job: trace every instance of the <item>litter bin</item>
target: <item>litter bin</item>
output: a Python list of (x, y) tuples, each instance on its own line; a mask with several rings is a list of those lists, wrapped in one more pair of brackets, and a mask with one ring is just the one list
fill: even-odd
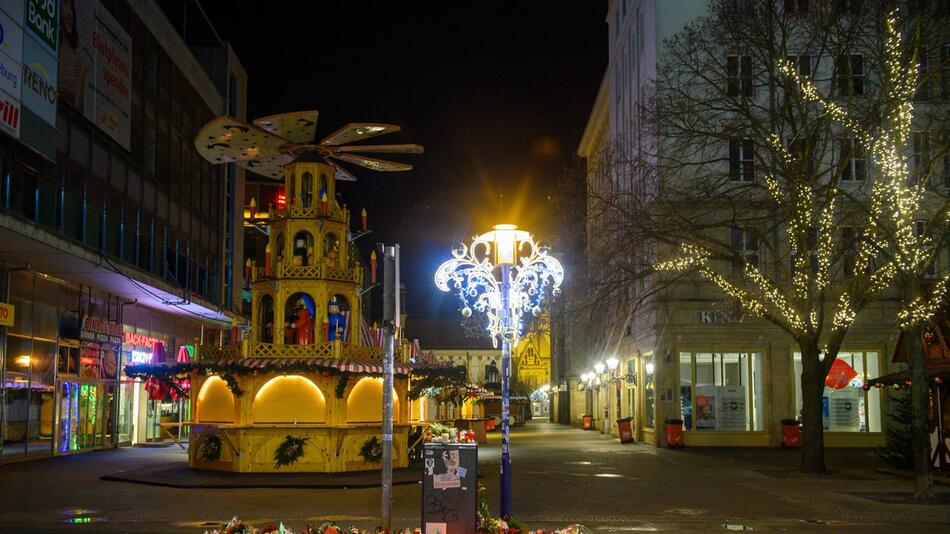
[(621, 443), (629, 443), (634, 442), (634, 440), (632, 432), (631, 417), (624, 418), (617, 419), (618, 430)]
[(682, 429), (683, 421), (680, 419), (666, 419), (665, 423), (667, 439), (667, 446), (670, 448), (679, 448), (684, 447)]
[(582, 428), (585, 430), (594, 430), (593, 420), (593, 416), (586, 414), (582, 416)]
[(800, 422), (795, 419), (782, 419), (782, 430), (783, 435), (782, 446), (788, 448), (795, 448), (800, 447)]

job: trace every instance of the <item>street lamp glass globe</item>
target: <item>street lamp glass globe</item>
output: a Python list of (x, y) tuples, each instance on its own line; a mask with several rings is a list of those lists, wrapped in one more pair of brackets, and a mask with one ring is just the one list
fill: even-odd
[(606, 360), (606, 365), (609, 370), (612, 371), (616, 370), (620, 361), (616, 358), (612, 357)]
[(605, 369), (605, 364), (601, 362), (599, 362), (594, 365), (595, 373), (599, 374), (603, 373)]

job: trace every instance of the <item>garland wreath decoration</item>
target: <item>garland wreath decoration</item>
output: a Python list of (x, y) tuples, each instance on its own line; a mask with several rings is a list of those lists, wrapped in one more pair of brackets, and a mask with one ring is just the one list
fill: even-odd
[(346, 389), (349, 383), (350, 373), (346, 372), (341, 372), (338, 381), (335, 391), (336, 398), (343, 399), (345, 394)]
[(201, 447), (200, 456), (204, 461), (214, 462), (220, 459), (222, 448), (222, 440), (217, 434), (210, 434), (205, 437)]
[(275, 461), (275, 470), (277, 470), (282, 466), (290, 465), (296, 462), (303, 454), (304, 445), (309, 439), (309, 437), (296, 437), (288, 435), (284, 441), (279, 445), (275, 451), (274, 457)]
[(360, 454), (367, 463), (377, 463), (381, 461), (382, 457), (382, 442), (375, 436), (373, 436), (365, 442), (360, 451)]

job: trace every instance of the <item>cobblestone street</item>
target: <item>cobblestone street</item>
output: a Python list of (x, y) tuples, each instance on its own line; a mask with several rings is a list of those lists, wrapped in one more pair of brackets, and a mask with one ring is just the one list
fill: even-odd
[[(800, 476), (794, 470), (799, 455), (793, 450), (723, 448), (668, 450), (641, 445), (623, 445), (600, 434), (537, 421), (513, 431), (514, 511), (531, 528), (551, 528), (578, 522), (600, 531), (716, 531), (752, 529), (759, 531), (936, 532), (950, 524), (950, 506), (878, 502), (868, 495), (912, 491), (911, 482), (873, 471), (880, 465), (871, 451), (829, 450), (828, 461), (832, 475), (818, 479)], [(160, 448), (127, 448), (0, 467), (0, 484), (9, 489), (0, 506), (0, 531), (123, 532), (196, 532), (237, 515), (259, 527), (283, 519), (291, 529), (328, 520), (370, 528), (377, 526), (379, 489), (186, 489), (102, 481), (99, 477), (125, 470), (186, 462), (185, 454), (176, 447)], [(394, 487), (394, 524), (401, 527), (419, 524), (420, 485), (414, 484)], [(480, 468), (492, 507), (497, 510), (499, 445), (497, 432), (480, 452)], [(946, 497), (947, 489), (937, 488)]]

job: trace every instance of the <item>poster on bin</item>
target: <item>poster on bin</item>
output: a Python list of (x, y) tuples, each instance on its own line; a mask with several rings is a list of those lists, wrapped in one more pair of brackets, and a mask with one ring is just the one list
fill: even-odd
[(477, 467), (478, 461), (476, 444), (443, 444), (425, 443), (423, 454), (422, 530), (424, 534), (471, 534), (475, 533), (478, 492)]
[(131, 82), (130, 77), (132, 42), (130, 36), (102, 4), (96, 0), (62, 0), (60, 12), (60, 36), (58, 85), (60, 98), (77, 109), (126, 149), (130, 149), (130, 136)]

